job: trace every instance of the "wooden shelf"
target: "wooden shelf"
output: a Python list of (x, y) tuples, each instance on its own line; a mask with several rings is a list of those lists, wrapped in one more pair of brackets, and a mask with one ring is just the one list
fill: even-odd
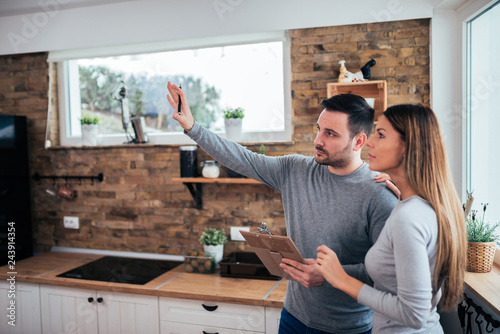
[(216, 179), (200, 177), (196, 177), (194, 178), (172, 178), (171, 181), (175, 183), (208, 183), (231, 184), (264, 184), (256, 180), (249, 178), (214, 178)]
[(377, 120), (387, 108), (387, 82), (384, 80), (376, 80), (372, 81), (359, 82), (347, 83), (327, 83), (327, 97), (339, 94), (355, 94), (367, 98), (374, 98), (375, 122), (379, 121)]
[(257, 185), (264, 184), (254, 179), (248, 178), (215, 178), (215, 179), (200, 177), (195, 177), (193, 178), (172, 178), (171, 181), (175, 183), (182, 183), (186, 185), (192, 196), (195, 203), (196, 209), (202, 209), (202, 184), (246, 184)]

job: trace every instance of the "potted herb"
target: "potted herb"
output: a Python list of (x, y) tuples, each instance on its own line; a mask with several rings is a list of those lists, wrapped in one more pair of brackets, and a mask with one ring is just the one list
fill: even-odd
[(266, 149), (264, 144), (261, 144), (260, 147), (260, 154), (262, 155), (266, 155)]
[(222, 259), (223, 255), (223, 250), (224, 244), (228, 241), (223, 229), (206, 228), (202, 234), (199, 240), (204, 247), (205, 254), (209, 254), (213, 256), (217, 268), (219, 267), (219, 263)]
[(469, 211), (472, 204), (473, 198), (471, 194), (469, 194), (467, 203), (464, 208), (466, 213), (466, 228), (468, 241), (467, 258), (467, 271), (481, 273), (490, 272), (492, 269), (496, 247), (496, 242), (499, 238), (498, 234), (495, 233), (496, 229), (500, 226), (500, 222), (493, 224), (485, 223), (485, 214), (487, 209), (488, 203), (485, 204), (481, 203), (482, 207), (482, 215), (476, 210)]
[(97, 146), (98, 130), (99, 119), (97, 116), (83, 115), (81, 119), (80, 118), (82, 137), (82, 146)]
[(241, 139), (242, 127), (242, 120), (244, 117), (244, 109), (237, 107), (239, 108), (228, 108), (223, 111), (224, 116), (225, 128), (226, 138), (233, 141), (238, 141)]

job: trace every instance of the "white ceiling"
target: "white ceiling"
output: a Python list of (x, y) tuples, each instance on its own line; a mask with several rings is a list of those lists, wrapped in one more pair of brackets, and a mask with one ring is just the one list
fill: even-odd
[[(50, 10), (54, 10), (54, 4), (56, 4), (60, 10), (94, 6), (134, 1), (142, 1), (140, 0), (0, 0), (0, 17), (30, 14), (43, 11), (43, 8), (41, 4), (47, 4)], [(472, 0), (430, 0), (436, 6), (434, 7), (445, 10), (458, 9), (463, 3), (474, 1)]]
[[(307, 0), (207, 0), (0, 0), (0, 32), (0, 55), (65, 50), (73, 50), (133, 44), (209, 38), (240, 34), (251, 34), (317, 27), (356, 24), (371, 22), (432, 18), (436, 9), (445, 10), (457, 8), (466, 0)], [(228, 5), (222, 8), (220, 4)]]
[(109, 4), (132, 1), (137, 1), (135, 0), (0, 0), (0, 17), (5, 17), (9, 16), (30, 14), (42, 11), (44, 10), (43, 4), (51, 11), (77, 8)]
[(464, 4), (468, 2), (472, 2), (474, 0), (438, 0), (440, 1), (436, 1), (436, 7), (437, 9), (446, 10), (456, 10), (462, 6)]

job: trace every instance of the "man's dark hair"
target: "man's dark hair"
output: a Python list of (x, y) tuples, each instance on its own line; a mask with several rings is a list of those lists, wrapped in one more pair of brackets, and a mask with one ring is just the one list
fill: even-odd
[(368, 138), (373, 127), (374, 117), (374, 109), (370, 107), (364, 98), (360, 96), (352, 94), (338, 94), (326, 99), (322, 100), (320, 104), (322, 106), (328, 111), (344, 113), (348, 115), (348, 125), (351, 137), (351, 138), (360, 133), (365, 133)]

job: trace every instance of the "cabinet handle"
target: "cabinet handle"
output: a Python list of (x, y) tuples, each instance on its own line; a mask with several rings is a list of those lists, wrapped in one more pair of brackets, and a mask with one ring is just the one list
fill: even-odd
[(94, 301), (93, 297), (89, 297), (88, 300), (89, 303), (92, 303)]
[(203, 334), (220, 334), (218, 332), (214, 333), (210, 333), (208, 332), (202, 331)]
[(204, 304), (202, 304), (203, 308), (208, 311), (210, 312), (215, 311), (218, 307), (217, 305), (213, 306), (208, 306)]
[(98, 297), (97, 300), (98, 303), (102, 303), (103, 302), (103, 298), (102, 297)]

